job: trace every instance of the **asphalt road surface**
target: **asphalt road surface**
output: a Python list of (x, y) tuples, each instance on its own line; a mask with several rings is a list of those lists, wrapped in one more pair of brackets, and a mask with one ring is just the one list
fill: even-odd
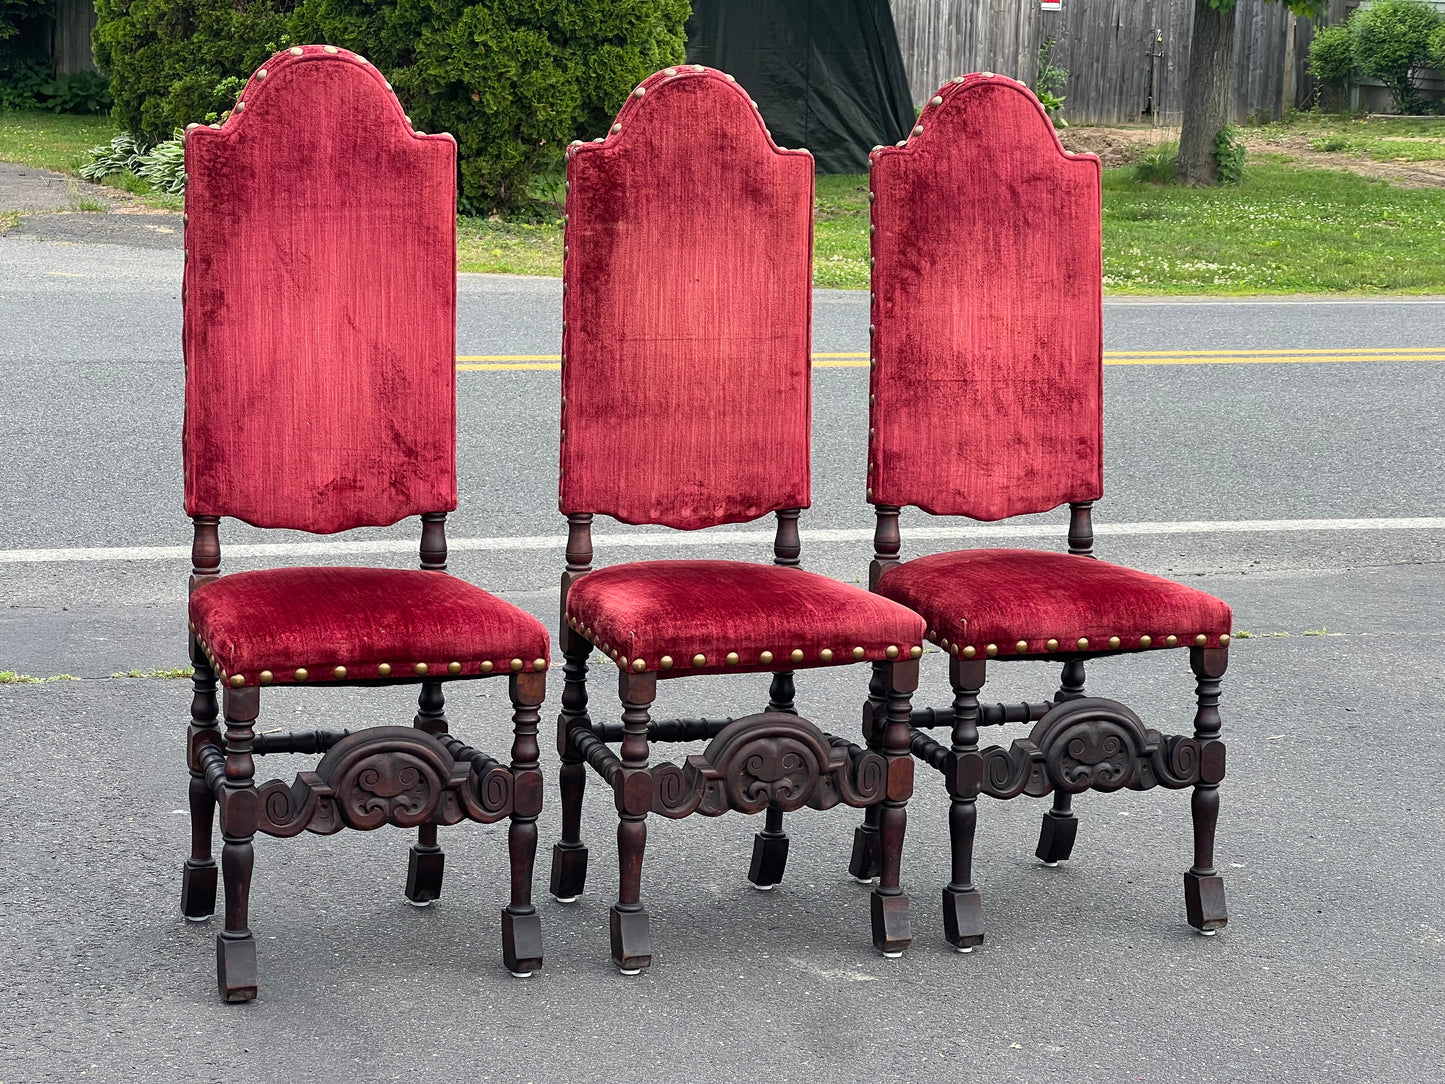
[[(425, 912), (404, 905), (405, 832), (259, 841), (251, 920), (260, 942), (261, 999), (245, 1007), (215, 1001), (211, 925), (184, 924), (175, 905), (188, 835), (181, 745), (189, 682), (110, 677), (120, 671), (182, 665), (187, 524), (181, 508), (179, 252), (137, 246), (72, 244), (13, 235), (0, 239), (0, 670), (80, 679), (0, 688), (0, 1084), (45, 1080), (694, 1080), (1436, 1081), (1445, 1078), (1445, 854), (1440, 661), (1445, 641), (1445, 302), (1110, 302), (1106, 307), (1107, 496), (1096, 511), (1101, 556), (1201, 585), (1235, 606), (1237, 639), (1223, 703), (1230, 758), (1216, 857), (1228, 883), (1231, 925), (1211, 940), (1185, 926), (1180, 876), (1189, 863), (1188, 796), (1168, 791), (1080, 796), (1080, 839), (1072, 861), (1048, 870), (1031, 857), (1042, 802), (981, 802), (976, 867), (990, 931), (980, 951), (957, 956), (942, 939), (937, 896), (947, 877), (946, 795), (925, 768), (911, 804), (904, 881), (912, 895), (916, 943), (901, 960), (883, 960), (869, 945), (867, 891), (845, 877), (854, 814), (838, 810), (789, 816), (792, 850), (785, 884), (763, 895), (744, 880), (756, 817), (652, 824), (644, 882), (657, 959), (647, 975), (624, 979), (607, 962), (607, 912), (616, 875), (611, 801), (591, 782), (584, 824), (593, 859), (587, 895), (565, 908), (544, 893), (557, 803), (549, 782), (537, 878), (547, 957), (542, 973), (518, 983), (500, 967), (498, 916), (505, 892), (505, 828), (462, 825), (442, 833), (448, 863), (443, 900)], [(553, 281), (464, 275), (458, 337), (462, 508), (451, 520), (455, 570), (554, 623), (562, 532), (554, 500), (560, 285)], [(870, 519), (861, 496), (867, 369), (836, 356), (815, 367), (814, 508), (804, 515), (806, 565), (850, 581), (865, 575)], [(1091, 671), (1091, 692), (1121, 698), (1165, 732), (1186, 730), (1193, 706), (1187, 659), (1181, 651), (1103, 661)], [(304, 539), (224, 524), (228, 570), (310, 562), (411, 564), (415, 524), (325, 539), (318, 554), (260, 548)], [(265, 697), (260, 726), (351, 726), (410, 721), (409, 691), (276, 690)], [(1029, 517), (1014, 535), (905, 513), (905, 555), (978, 544), (1061, 545), (1060, 516)], [(867, 675), (841, 667), (799, 675), (799, 709), (828, 729), (851, 734)], [(665, 683), (657, 712), (741, 714), (762, 706), (764, 678)], [(506, 750), (505, 692), (490, 682), (461, 685), (450, 703), (453, 728), (474, 745)], [(819, 291), (814, 351), (843, 356), (866, 351), (866, 295)], [(690, 537), (598, 525), (600, 562), (701, 553)], [(1040, 698), (1057, 676), (1041, 667), (996, 667), (987, 699)], [(767, 559), (769, 545), (754, 529), (711, 532), (723, 555)], [(945, 665), (927, 655), (918, 705), (946, 705)], [(290, 775), (293, 765), (275, 757), (257, 776)], [(605, 670), (594, 702), (610, 702)]]

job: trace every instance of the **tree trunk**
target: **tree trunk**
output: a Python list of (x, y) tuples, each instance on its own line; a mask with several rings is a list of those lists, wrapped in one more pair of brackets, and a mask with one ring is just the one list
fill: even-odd
[(1232, 2), (1226, 10), (1217, 10), (1209, 0), (1196, 0), (1194, 13), (1188, 74), (1184, 94), (1182, 128), (1176, 175), (1177, 183), (1192, 185), (1215, 185), (1218, 179), (1214, 149), (1216, 136), (1229, 122), (1234, 60), (1236, 9)]

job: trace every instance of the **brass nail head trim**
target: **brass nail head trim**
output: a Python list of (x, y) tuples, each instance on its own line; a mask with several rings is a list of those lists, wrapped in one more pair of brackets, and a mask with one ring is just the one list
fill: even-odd
[(641, 658), (633, 659), (632, 669), (637, 672), (641, 672), (645, 670), (645, 660)]
[(1139, 644), (1141, 648), (1149, 648), (1152, 644), (1152, 638), (1148, 635), (1142, 635), (1139, 639)]
[(239, 688), (245, 684), (245, 679), (243, 674), (235, 674), (230, 677), (229, 682), (230, 686), (234, 688)]
[(414, 669), (415, 674), (422, 677), (428, 673), (428, 665), (425, 663), (416, 663)]
[(454, 675), (460, 674), (462, 670), (462, 664), (458, 661), (453, 661), (447, 664), (447, 670), (449, 674)]
[(1028, 644), (1026, 640), (1018, 640), (1015, 645), (1017, 653), (1023, 654), (1027, 652)]
[(998, 655), (998, 648), (996, 644), (991, 643), (986, 646), (986, 656), (991, 657)]
[(891, 660), (896, 659), (899, 655), (899, 648), (895, 645), (891, 645), (886, 648), (884, 653), (886, 658)]
[(1059, 646), (1059, 641), (1055, 638), (1051, 638), (1045, 643), (1046, 650), (1052, 652), (1057, 650)]
[(663, 655), (659, 661), (660, 669), (670, 669), (675, 664), (671, 655)]
[(726, 656), (725, 660), (728, 665), (737, 665), (739, 661), (739, 654), (736, 652), (729, 652)]
[(488, 674), (492, 673), (495, 668), (495, 664), (491, 661), (484, 661), (481, 665), (481, 673)]
[(298, 682), (305, 682), (308, 678), (308, 671), (304, 668), (297, 668), (294, 673), (294, 680)]
[(1218, 642), (1220, 647), (1227, 646), (1230, 642), (1232, 637), (1228, 634), (1222, 634), (1219, 638)]
[(823, 649), (819, 655), (820, 660), (826, 662), (832, 661), (834, 654), (831, 649)]
[(707, 660), (705, 655), (701, 653), (693, 655), (692, 664), (696, 667), (701, 667), (705, 665)]
[(1165, 642), (1167, 647), (1175, 647), (1178, 643), (1178, 637), (1172, 634), (1167, 636)]
[(259, 675), (259, 683), (262, 685), (268, 685), (272, 683), (273, 679), (273, 673), (269, 670), (263, 670)]
[(963, 649), (961, 653), (964, 658), (969, 659), (974, 658), (977, 652), (975, 646), (968, 646)]
[(801, 663), (804, 659), (804, 652), (800, 649), (794, 649), (790, 654), (790, 660), (795, 663)]
[(1076, 645), (1078, 650), (1089, 650), (1089, 641), (1087, 637), (1082, 637), (1077, 640)]
[(347, 674), (347, 667), (338, 665), (333, 669), (333, 678), (336, 680), (342, 680), (346, 678)]
[(772, 652), (766, 650), (760, 653), (759, 660), (761, 664), (768, 665), (773, 662), (774, 656)]
[(379, 677), (389, 677), (392, 671), (391, 665), (387, 663), (383, 663), (378, 665), (377, 672)]
[(509, 661), (509, 667), (512, 672), (520, 672), (523, 668), (523, 661), (519, 658), (515, 658)]
[(852, 656), (854, 660), (862, 660), (866, 654), (865, 648), (859, 646), (852, 649)]
[(1201, 633), (1196, 636), (1194, 641), (1196, 646), (1202, 647), (1207, 644), (1208, 638), (1206, 634)]

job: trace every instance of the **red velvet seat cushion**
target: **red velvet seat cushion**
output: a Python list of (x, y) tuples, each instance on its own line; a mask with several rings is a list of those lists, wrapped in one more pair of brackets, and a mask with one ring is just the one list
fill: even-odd
[(1232, 612), (1227, 604), (1205, 593), (1170, 580), (1083, 556), (1018, 549), (984, 549), (951, 552), (915, 559), (884, 572), (877, 585), (877, 592), (920, 613), (927, 621), (930, 639), (963, 656), (1038, 654), (1054, 651), (1099, 651), (1186, 646), (1222, 646), (1232, 627)]
[(703, 673), (775, 671), (918, 656), (925, 631), (922, 618), (904, 607), (856, 587), (801, 569), (732, 561), (702, 560), (641, 562), (607, 567), (586, 575), (571, 587), (567, 597), (567, 621), (624, 667), (657, 671), (664, 677)]
[(196, 635), (223, 681), (240, 675), (246, 685), (379, 678), (458, 676), (546, 668), (550, 645), (545, 627), (531, 615), (471, 584), (444, 573), (370, 568), (331, 567), (270, 570), (230, 574), (197, 588), (190, 597), (190, 616)]

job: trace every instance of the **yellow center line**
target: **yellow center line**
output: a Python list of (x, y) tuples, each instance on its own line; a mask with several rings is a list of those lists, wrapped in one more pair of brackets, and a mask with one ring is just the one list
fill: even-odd
[[(1198, 351), (1105, 352), (1103, 363), (1107, 365), (1180, 365), (1357, 362), (1445, 362), (1445, 347), (1434, 348), (1338, 349), (1293, 350), (1281, 349)], [(556, 371), (561, 368), (559, 355), (496, 355), (492, 356), (458, 356), (458, 371)], [(863, 368), (868, 366), (868, 355), (864, 353), (817, 353), (812, 355), (814, 368)]]

